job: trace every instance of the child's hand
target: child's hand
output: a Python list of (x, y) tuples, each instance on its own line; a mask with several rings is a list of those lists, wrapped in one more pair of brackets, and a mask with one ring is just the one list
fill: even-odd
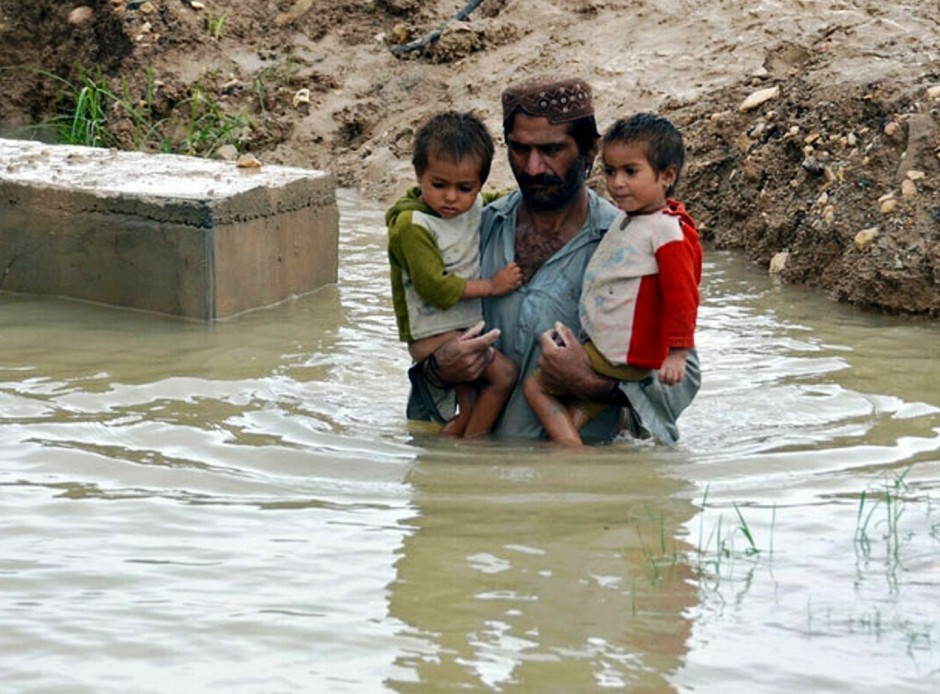
[(522, 271), (519, 267), (516, 262), (512, 261), (496, 272), (490, 279), (492, 290), (494, 296), (500, 296), (509, 293), (522, 286), (524, 280)]
[(670, 350), (659, 372), (659, 380), (665, 385), (674, 385), (680, 382), (684, 378), (686, 361), (689, 350)]

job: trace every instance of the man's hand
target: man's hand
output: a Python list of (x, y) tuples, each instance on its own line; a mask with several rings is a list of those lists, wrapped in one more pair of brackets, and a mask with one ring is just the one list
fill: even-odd
[(437, 364), (437, 373), (440, 378), (448, 383), (463, 383), (477, 380), (494, 357), (493, 343), (498, 339), (500, 332), (497, 328), (481, 334), (486, 324), (481, 321), (456, 338), (444, 343), (433, 354)]
[(617, 386), (616, 381), (596, 373), (592, 368), (587, 354), (571, 330), (560, 322), (556, 322), (555, 328), (544, 332), (540, 336), (542, 355), (539, 362), (543, 384), (557, 393), (565, 393), (591, 400), (603, 400), (609, 397)]

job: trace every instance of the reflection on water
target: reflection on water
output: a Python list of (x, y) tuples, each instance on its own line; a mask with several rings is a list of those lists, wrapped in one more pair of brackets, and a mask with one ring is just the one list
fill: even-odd
[(629, 683), (664, 684), (664, 675), (678, 668), (692, 627), (682, 614), (697, 602), (688, 566), (670, 561), (655, 569), (655, 564), (680, 549), (672, 539), (680, 523), (691, 517), (692, 505), (674, 495), (684, 484), (656, 473), (655, 464), (641, 450), (600, 451), (572, 460), (569, 454), (516, 454), (476, 447), (447, 456), (421, 454), (410, 476), (418, 515), (408, 523), (414, 530), (405, 538), (391, 591), (390, 612), (406, 621), (432, 647), (404, 654), (396, 662), (423, 682), (446, 682), (455, 688), (518, 689), (522, 691), (588, 691), (598, 686), (621, 687)]
[(774, 692), (785, 691), (934, 691), (940, 684), (938, 585), (940, 581), (940, 366), (937, 325), (875, 316), (832, 304), (810, 291), (779, 285), (733, 254), (709, 252), (699, 343), (705, 369), (704, 390), (682, 420), (683, 442), (675, 449), (627, 441), (577, 454), (538, 443), (453, 443), (402, 421), (408, 355), (398, 343), (387, 293), (382, 210), (347, 193), (340, 195), (342, 262), (339, 286), (225, 322), (205, 325), (54, 299), (0, 295), (0, 685), (4, 691), (127, 692), (223, 691), (587, 691), (631, 685), (641, 690)]

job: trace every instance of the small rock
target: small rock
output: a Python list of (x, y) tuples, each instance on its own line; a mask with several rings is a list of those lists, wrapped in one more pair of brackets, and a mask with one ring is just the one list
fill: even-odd
[(152, 14), (156, 12), (156, 8), (153, 3), (148, 1), (149, 2), (143, 2), (139, 8), (141, 13), (146, 14)]
[(307, 88), (302, 88), (295, 93), (292, 98), (292, 104), (295, 109), (302, 104), (310, 104), (310, 90)]
[(857, 142), (857, 136), (851, 132), (846, 135), (846, 141), (849, 146), (855, 146)]
[(819, 197), (816, 202), (819, 206), (823, 207), (827, 204), (829, 199), (827, 191), (823, 191)]
[(771, 259), (769, 266), (769, 272), (772, 274), (778, 274), (785, 268), (790, 252), (784, 251), (776, 253)]
[(237, 159), (238, 155), (238, 149), (233, 145), (227, 144), (219, 147), (215, 154), (217, 158), (228, 161), (233, 161)]
[(397, 23), (392, 28), (392, 32), (399, 44), (405, 44), (409, 39), (409, 31), (407, 25), (403, 23)]
[(803, 169), (812, 174), (817, 175), (821, 175), (825, 173), (825, 167), (815, 158), (810, 156), (803, 161), (801, 165)]
[(903, 198), (908, 199), (915, 197), (917, 194), (917, 187), (913, 180), (905, 179), (901, 185), (901, 193)]
[(834, 219), (834, 205), (827, 205), (823, 211), (823, 220), (827, 225), (831, 225)]
[(880, 211), (884, 214), (887, 214), (895, 210), (897, 206), (897, 201), (894, 197), (893, 192), (880, 197), (878, 201)]
[(197, 10), (201, 10), (205, 9), (205, 4), (196, 0), (192, 0), (189, 4), (192, 9)]
[(906, 171), (906, 178), (911, 181), (915, 181), (924, 179), (926, 175), (925, 172), (918, 170), (912, 170), (914, 169)]
[(77, 26), (91, 19), (94, 13), (92, 8), (87, 6), (79, 6), (70, 11), (67, 21), (70, 25)]
[(779, 86), (775, 86), (768, 88), (762, 89), (755, 92), (750, 95), (742, 102), (738, 108), (739, 111), (744, 112), (752, 110), (773, 99), (779, 96), (780, 92)]
[(878, 237), (880, 232), (877, 227), (871, 227), (862, 230), (855, 235), (854, 240), (855, 245), (858, 250), (863, 250), (869, 246)]
[(928, 98), (933, 99), (940, 99), (940, 85), (935, 85), (928, 88), (926, 92)]
[(261, 161), (251, 153), (247, 153), (240, 156), (236, 161), (236, 167), (241, 168), (256, 169), (261, 167), (262, 165)]
[(891, 121), (885, 125), (884, 129), (884, 133), (887, 137), (892, 138), (896, 137), (899, 132), (900, 132), (901, 128), (900, 124), (896, 121)]

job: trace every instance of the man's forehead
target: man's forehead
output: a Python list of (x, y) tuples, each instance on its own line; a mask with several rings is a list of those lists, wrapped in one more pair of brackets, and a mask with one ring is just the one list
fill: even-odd
[(552, 124), (546, 117), (529, 116), (523, 113), (517, 113), (513, 120), (512, 126), (506, 133), (508, 143), (526, 144), (534, 146), (538, 145), (565, 144), (573, 140), (569, 132), (569, 124), (565, 123)]

